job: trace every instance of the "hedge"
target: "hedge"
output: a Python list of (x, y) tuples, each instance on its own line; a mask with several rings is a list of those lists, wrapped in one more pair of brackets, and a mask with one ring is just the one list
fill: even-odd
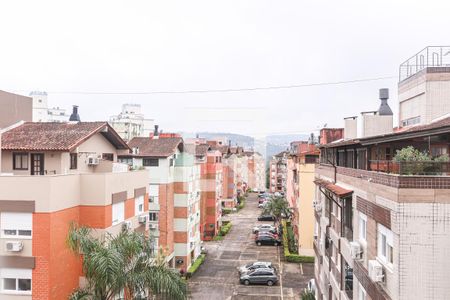
[(225, 215), (230, 214), (232, 211), (232, 209), (230, 208), (222, 208), (222, 214)]
[(284, 254), (286, 261), (296, 263), (314, 263), (314, 257), (312, 256), (302, 256), (297, 254), (291, 253), (290, 254), (289, 247), (289, 240), (287, 234), (287, 229), (286, 220), (282, 220), (283, 232), (282, 237), (283, 235), (283, 242)]
[(227, 222), (225, 225), (224, 223), (220, 229), (219, 234), (221, 236), (225, 236), (230, 230), (232, 226), (232, 223), (231, 222)]
[(188, 278), (190, 278), (197, 270), (204, 261), (206, 257), (206, 255), (205, 254), (201, 254), (195, 261), (188, 270), (186, 276)]

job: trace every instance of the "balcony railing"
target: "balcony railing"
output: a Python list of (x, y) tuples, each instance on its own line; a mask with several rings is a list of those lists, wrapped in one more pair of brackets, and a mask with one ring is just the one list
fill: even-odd
[(396, 162), (392, 160), (369, 160), (370, 170), (380, 172), (382, 172), (403, 175), (450, 175), (450, 162), (426, 161), (410, 161)]

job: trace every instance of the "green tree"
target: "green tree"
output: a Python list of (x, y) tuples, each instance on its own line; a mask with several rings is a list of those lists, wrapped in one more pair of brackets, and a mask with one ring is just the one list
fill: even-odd
[[(78, 289), (70, 296), (69, 300), (110, 300), (121, 293), (125, 293), (126, 299), (136, 299), (140, 295), (160, 295), (172, 299), (186, 299), (187, 290), (185, 281), (181, 278), (177, 272), (168, 268), (161, 254), (154, 255), (151, 238), (147, 237), (140, 233), (123, 231), (117, 235), (107, 234), (99, 239), (91, 236), (91, 229), (84, 227), (79, 227), (73, 224), (70, 229), (67, 239), (67, 243), (70, 249), (83, 258), (82, 266), (84, 274), (87, 280), (87, 285), (85, 289)], [(144, 297), (139, 299), (148, 299)]]
[(289, 207), (289, 204), (284, 197), (277, 197), (273, 196), (267, 203), (264, 208), (263, 214), (272, 215), (274, 216), (276, 223), (280, 223), (282, 218), (289, 219), (291, 218), (292, 212), (292, 208)]

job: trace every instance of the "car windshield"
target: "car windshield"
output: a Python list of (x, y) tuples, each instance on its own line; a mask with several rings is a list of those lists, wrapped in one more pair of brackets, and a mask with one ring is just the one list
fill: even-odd
[(248, 264), (244, 266), (247, 268), (248, 268), (252, 266), (254, 264), (252, 263), (248, 263)]

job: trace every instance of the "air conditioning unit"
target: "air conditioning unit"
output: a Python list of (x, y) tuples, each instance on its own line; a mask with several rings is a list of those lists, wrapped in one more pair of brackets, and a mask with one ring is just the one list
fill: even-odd
[(354, 242), (350, 242), (351, 257), (354, 259), (360, 259), (362, 254), (362, 248), (360, 244), (361, 243), (356, 242), (352, 241)]
[(141, 215), (138, 217), (138, 221), (140, 224), (144, 224), (147, 223), (148, 215)]
[(368, 270), (369, 276), (373, 282), (382, 282), (384, 277), (383, 272), (383, 268), (381, 264), (377, 261), (375, 260), (369, 260), (368, 263)]
[(128, 220), (126, 221), (124, 221), (122, 227), (124, 230), (130, 230), (132, 227), (132, 222)]
[(88, 159), (88, 165), (98, 165), (99, 163), (99, 158), (97, 157), (89, 156)]
[(11, 252), (18, 252), (22, 251), (23, 247), (23, 242), (19, 241), (8, 241), (10, 242), (6, 242), (6, 251)]

